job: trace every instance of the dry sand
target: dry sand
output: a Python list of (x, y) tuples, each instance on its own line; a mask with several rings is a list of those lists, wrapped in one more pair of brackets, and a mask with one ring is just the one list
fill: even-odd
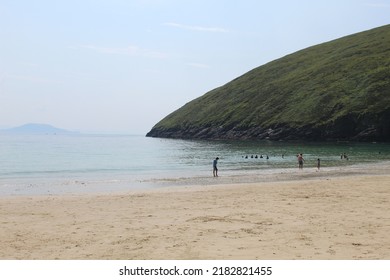
[(390, 259), (390, 176), (377, 174), (314, 178), (303, 178), (299, 180), (273, 182), (177, 187), (146, 191), (136, 191), (123, 194), (11, 197), (0, 197), (0, 259), (290, 259)]

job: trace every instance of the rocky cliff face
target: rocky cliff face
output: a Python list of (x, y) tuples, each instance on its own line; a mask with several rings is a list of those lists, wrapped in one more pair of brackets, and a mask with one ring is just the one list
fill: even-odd
[(254, 69), (221, 87), (213, 90), (185, 105), (162, 120), (154, 126), (147, 136), (154, 137), (194, 139), (252, 139), (291, 140), (347, 140), (370, 141), (390, 141), (390, 25), (381, 27), (349, 36), (300, 51)]
[(341, 140), (364, 141), (390, 141), (390, 110), (382, 114), (365, 120), (355, 116), (350, 116), (338, 119), (332, 124), (322, 127), (304, 126), (297, 128), (290, 127), (286, 125), (281, 124), (277, 126), (263, 128), (259, 126), (247, 127), (248, 128), (238, 127), (231, 128), (222, 126), (188, 127), (184, 128), (156, 128), (151, 130), (147, 135), (149, 137), (189, 139), (257, 139), (280, 140), (310, 140), (314, 141), (325, 140)]

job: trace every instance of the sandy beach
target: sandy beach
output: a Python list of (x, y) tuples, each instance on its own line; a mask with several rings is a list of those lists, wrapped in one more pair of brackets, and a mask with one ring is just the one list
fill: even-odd
[(382, 165), (381, 173), (375, 167), (360, 174), (335, 174), (325, 172), (320, 176), (315, 172), (309, 172), (299, 177), (274, 181), (212, 184), (176, 186), (150, 190), (108, 194), (88, 194), (45, 196), (17, 196), (0, 198), (0, 259), (288, 259), (390, 259), (390, 176), (386, 174), (390, 167)]

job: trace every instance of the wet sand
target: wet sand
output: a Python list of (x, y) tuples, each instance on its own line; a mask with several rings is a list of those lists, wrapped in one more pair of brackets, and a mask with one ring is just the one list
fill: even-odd
[(390, 165), (386, 163), (379, 168), (374, 166), (353, 172), (324, 171), (320, 174), (313, 170), (272, 179), (263, 180), (253, 177), (241, 182), (233, 177), (201, 180), (199, 184), (175, 186), (177, 182), (173, 179), (172, 186), (158, 189), (107, 194), (79, 194), (73, 195), (0, 197), (0, 259), (288, 259), (390, 259), (390, 176), (386, 175), (390, 169)]

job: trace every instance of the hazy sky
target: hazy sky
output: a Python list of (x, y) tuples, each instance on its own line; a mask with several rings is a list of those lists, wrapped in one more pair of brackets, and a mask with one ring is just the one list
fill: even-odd
[(202, 95), (208, 91), (220, 86), (256, 67), (303, 48), (390, 23), (390, 0), (322, 0), (318, 1), (244, 0), (79, 0), (0, 0), (0, 127), (10, 127), (32, 122), (49, 124), (66, 129), (88, 132), (146, 134), (157, 121), (191, 100)]

